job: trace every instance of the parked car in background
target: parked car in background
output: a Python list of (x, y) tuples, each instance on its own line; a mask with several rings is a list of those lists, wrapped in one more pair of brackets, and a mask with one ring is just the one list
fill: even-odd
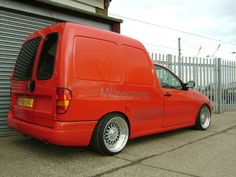
[(224, 88), (223, 95), (225, 102), (225, 103), (229, 104), (230, 102), (231, 104), (236, 103), (236, 83), (231, 83), (228, 87)]
[(128, 140), (138, 137), (185, 127), (195, 126), (198, 130), (206, 130), (210, 126), (211, 118), (211, 105), (209, 99), (199, 92), (189, 89), (194, 87), (194, 82), (183, 83), (176, 75), (166, 68), (152, 62), (145, 48), (139, 41), (111, 32), (81, 25), (72, 23), (60, 23), (43, 29), (30, 35), (21, 48), (11, 79), (11, 103), (8, 118), (8, 123), (10, 127), (18, 131), (46, 142), (66, 146), (86, 146), (90, 145), (98, 152), (111, 155), (119, 153), (126, 145)]

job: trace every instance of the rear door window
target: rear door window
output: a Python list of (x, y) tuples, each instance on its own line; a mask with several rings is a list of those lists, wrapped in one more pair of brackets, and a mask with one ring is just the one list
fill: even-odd
[(57, 48), (58, 40), (58, 33), (54, 33), (47, 35), (44, 41), (43, 47), (41, 52), (39, 61), (37, 71), (36, 76), (38, 80), (45, 80), (50, 79), (53, 74), (55, 60)]
[(41, 38), (39, 37), (40, 38), (35, 38), (24, 43), (19, 53), (15, 68), (14, 73), (14, 79), (18, 81), (21, 81), (30, 80), (32, 76), (32, 73), (35, 59), (40, 42)]

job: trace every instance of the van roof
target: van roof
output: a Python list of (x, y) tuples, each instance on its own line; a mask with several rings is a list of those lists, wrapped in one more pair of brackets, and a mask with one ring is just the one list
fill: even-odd
[(142, 43), (137, 40), (134, 39), (117, 33), (105, 30), (79, 24), (77, 23), (65, 22), (63, 23), (58, 23), (39, 30), (40, 31), (37, 31), (28, 36), (27, 40), (28, 40), (46, 32), (47, 31), (53, 31), (53, 29), (60, 28), (64, 28), (64, 30), (68, 32), (71, 36), (72, 32), (74, 35), (87, 36), (94, 38), (96, 38), (114, 42), (122, 44), (127, 45), (138, 48), (142, 50), (146, 50)]

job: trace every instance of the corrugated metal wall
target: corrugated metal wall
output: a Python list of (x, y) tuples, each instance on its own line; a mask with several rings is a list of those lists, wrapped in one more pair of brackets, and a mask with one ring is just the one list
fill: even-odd
[[(7, 118), (8, 110), (10, 102), (10, 76), (16, 60), (19, 51), (22, 43), (29, 34), (42, 28), (60, 21), (70, 21), (92, 26), (99, 28), (108, 30), (112, 30), (112, 24), (84, 18), (72, 15), (70, 15), (65, 12), (55, 11), (54, 15), (56, 19), (48, 20), (40, 16), (37, 17), (29, 15), (23, 15), (17, 12), (17, 6), (20, 11), (32, 11), (32, 13), (44, 15), (46, 11), (42, 7), (38, 8), (29, 4), (23, 3), (19, 1), (0, 1), (0, 137), (4, 135), (8, 135), (13, 132), (7, 128)], [(10, 11), (5, 9), (8, 9), (12, 7), (16, 10), (9, 12)]]
[(29, 16), (19, 14), (15, 13), (5, 12), (7, 11), (0, 10), (0, 136), (7, 135), (11, 134), (13, 132), (8, 129), (7, 124), (7, 115), (10, 102), (10, 78), (11, 72), (13, 68), (19, 51), (22, 43), (29, 34), (41, 28), (49, 25), (55, 23), (55, 21), (46, 20)]

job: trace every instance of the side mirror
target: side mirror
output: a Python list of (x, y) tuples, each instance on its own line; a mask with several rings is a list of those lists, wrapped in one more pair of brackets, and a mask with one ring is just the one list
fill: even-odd
[(195, 82), (194, 81), (190, 81), (186, 83), (185, 86), (186, 89), (193, 88), (195, 87)]

